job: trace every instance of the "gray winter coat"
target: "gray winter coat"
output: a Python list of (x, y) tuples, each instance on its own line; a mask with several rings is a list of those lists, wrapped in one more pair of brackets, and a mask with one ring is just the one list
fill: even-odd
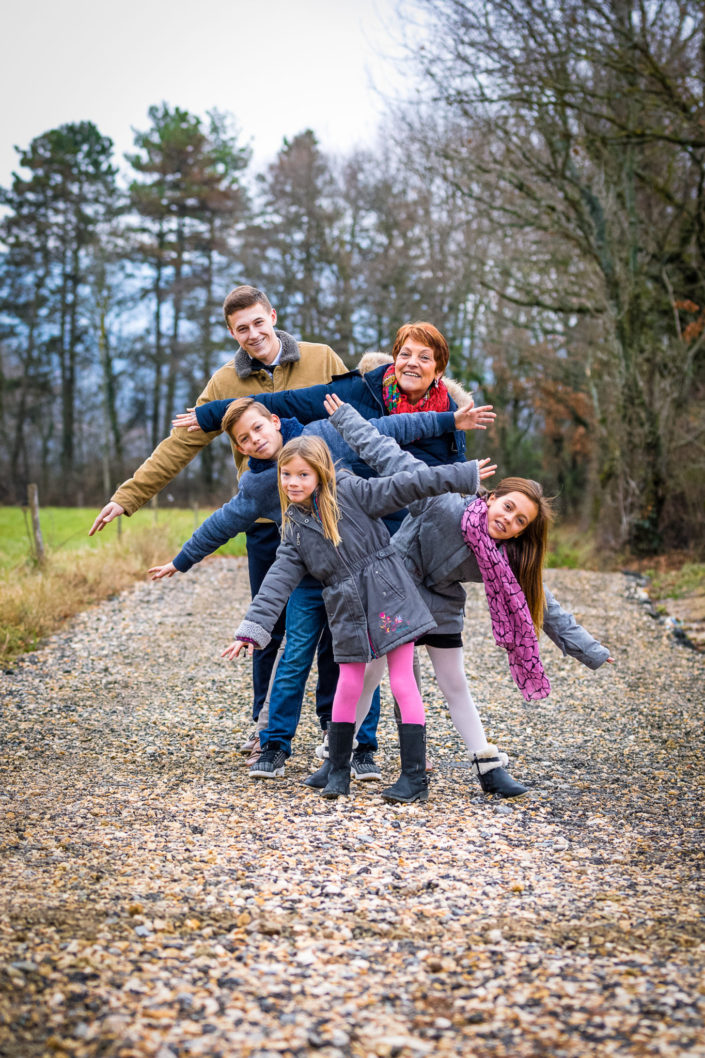
[(286, 515), (288, 523), (275, 560), (234, 637), (254, 642), (257, 647), (266, 647), (276, 620), (288, 597), (307, 571), (324, 584), (323, 597), (333, 640), (334, 656), (337, 662), (367, 662), (435, 628), (435, 622), (398, 554), (390, 544), (389, 532), (379, 518), (422, 498), (450, 491), (475, 491), (479, 475), (476, 461), (431, 467), (414, 460), (414, 471), (366, 480), (344, 471), (338, 474), (337, 495), (341, 516), (337, 527), (342, 541), (337, 548), (325, 537), (319, 520), (310, 509), (290, 504)]
[[(470, 496), (444, 495), (411, 503), (409, 514), (393, 538), (393, 546), (401, 556), (436, 624), (438, 633), (458, 633), (463, 629), (466, 594), (461, 582), (483, 582), (474, 554), (464, 541), (461, 530), (461, 518), (467, 505), (475, 501), (479, 479), (469, 490)], [(418, 462), (390, 438), (383, 438), (349, 405), (344, 405), (330, 418), (344, 439), (379, 474), (389, 473), (390, 468), (412, 470)], [(576, 622), (571, 614), (563, 610), (550, 592), (544, 588), (546, 601), (543, 629), (564, 654), (574, 657), (591, 669), (597, 669), (608, 659), (609, 651)]]

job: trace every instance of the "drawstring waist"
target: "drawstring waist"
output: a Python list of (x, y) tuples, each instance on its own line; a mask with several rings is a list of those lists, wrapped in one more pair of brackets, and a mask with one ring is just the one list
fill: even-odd
[(353, 563), (345, 562), (346, 567), (345, 571), (335, 575), (326, 582), (327, 586), (334, 586), (348, 579), (378, 561), (396, 554), (396, 550), (391, 544), (382, 549)]

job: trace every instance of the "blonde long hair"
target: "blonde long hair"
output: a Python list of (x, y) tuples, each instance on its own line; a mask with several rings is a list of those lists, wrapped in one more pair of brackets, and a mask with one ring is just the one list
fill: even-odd
[(500, 497), (511, 492), (518, 492), (530, 499), (537, 507), (537, 516), (518, 537), (505, 541), (504, 545), (510, 565), (524, 593), (537, 634), (542, 627), (545, 604), (543, 581), (543, 569), (548, 542), (548, 531), (554, 517), (554, 513), (551, 500), (545, 496), (541, 485), (534, 480), (515, 477), (508, 477), (499, 482), (489, 495)]
[(282, 467), (297, 456), (305, 461), (318, 476), (318, 486), (312, 497), (313, 506), (320, 519), (324, 535), (328, 539), (337, 547), (341, 540), (338, 530), (340, 512), (337, 500), (336, 475), (331, 453), (326, 443), (318, 437), (301, 435), (287, 442), (280, 451), (277, 462), (279, 495), (282, 512), (282, 537), (288, 524), (287, 513), (290, 503), (282, 487), (280, 474)]

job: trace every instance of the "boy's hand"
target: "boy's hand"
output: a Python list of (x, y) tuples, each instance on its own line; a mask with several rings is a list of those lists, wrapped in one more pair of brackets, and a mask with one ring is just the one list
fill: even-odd
[(489, 465), (490, 461), (489, 457), (484, 459), (478, 460), (479, 477), (481, 481), (494, 475), (497, 469), (497, 464)]
[(474, 406), (474, 401), (471, 397), (470, 403), (464, 407), (457, 410), (454, 414), (456, 429), (464, 431), (478, 429), (485, 430), (488, 425), (492, 425), (497, 416), (493, 411), (493, 406), (489, 405), (476, 408)]
[(123, 507), (112, 500), (102, 509), (93, 524), (88, 534), (90, 536), (94, 535), (97, 531), (101, 531), (106, 525), (117, 517), (123, 515), (125, 512)]
[(221, 657), (233, 660), (245, 649), (249, 657), (252, 657), (254, 650), (254, 644), (239, 640), (235, 640), (221, 653)]
[(339, 408), (345, 403), (335, 394), (328, 394), (324, 399), (324, 405), (325, 409), (330, 416)]
[(196, 415), (195, 408), (188, 408), (186, 412), (176, 415), (172, 422), (172, 426), (176, 428), (185, 428), (190, 432), (200, 429)]
[(172, 561), (164, 565), (155, 567), (148, 570), (152, 580), (157, 580), (166, 577), (172, 577), (177, 571)]

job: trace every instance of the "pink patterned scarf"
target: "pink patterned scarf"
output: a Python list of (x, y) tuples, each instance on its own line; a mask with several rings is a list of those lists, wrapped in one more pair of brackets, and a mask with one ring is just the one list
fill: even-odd
[(461, 521), (461, 530), (466, 545), (474, 552), (483, 579), (495, 641), (507, 650), (511, 674), (526, 701), (538, 700), (548, 697), (551, 687), (540, 660), (537, 637), (525, 597), (506, 557), (488, 533), (487, 502), (479, 497), (466, 508)]

